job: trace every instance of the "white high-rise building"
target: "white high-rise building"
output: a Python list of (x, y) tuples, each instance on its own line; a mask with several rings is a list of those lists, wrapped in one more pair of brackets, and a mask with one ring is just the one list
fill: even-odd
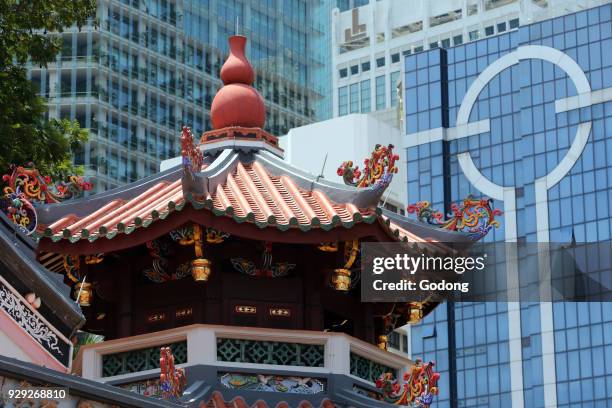
[(390, 0), (342, 2), (340, 9), (335, 9), (332, 14), (333, 117), (355, 113), (377, 112), (382, 119), (400, 126), (402, 114), (396, 113), (402, 99), (397, 87), (401, 80), (403, 56), (438, 47), (446, 48), (516, 29), (522, 25), (590, 8), (603, 2), (593, 0)]

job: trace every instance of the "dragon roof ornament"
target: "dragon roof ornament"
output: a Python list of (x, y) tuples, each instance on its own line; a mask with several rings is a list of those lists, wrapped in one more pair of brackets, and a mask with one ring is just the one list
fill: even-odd
[(184, 368), (175, 368), (175, 359), (171, 350), (170, 347), (162, 347), (160, 350), (160, 383), (162, 391), (162, 399), (178, 403), (187, 385), (187, 380)]
[(2, 190), (3, 194), (0, 198), (0, 211), (4, 212), (25, 234), (30, 235), (36, 230), (38, 218), (36, 212), (35, 205), (39, 203), (56, 203), (79, 196), (84, 192), (92, 188), (92, 183), (85, 181), (82, 177), (73, 175), (69, 177), (67, 182), (54, 183), (50, 176), (42, 176), (32, 162), (25, 166), (11, 165), (9, 173), (2, 176), (2, 180), (5, 184)]
[(451, 206), (451, 212), (448, 219), (444, 220), (443, 213), (430, 207), (429, 201), (420, 201), (407, 207), (408, 213), (415, 214), (419, 220), (446, 230), (463, 232), (468, 234), (473, 240), (477, 240), (483, 237), (493, 228), (499, 227), (500, 223), (495, 217), (502, 215), (502, 210), (492, 208), (493, 200), (488, 198), (477, 199), (470, 195), (460, 204), (453, 203)]
[(392, 180), (393, 174), (397, 173), (398, 169), (394, 164), (400, 157), (393, 152), (394, 146), (391, 144), (384, 146), (377, 144), (370, 157), (364, 160), (363, 170), (360, 170), (358, 166), (353, 167), (353, 161), (345, 161), (337, 168), (337, 174), (342, 177), (345, 184), (360, 188), (372, 187), (379, 188), (386, 188)]
[(433, 401), (433, 397), (439, 393), (437, 383), (440, 377), (439, 373), (433, 371), (434, 363), (430, 362), (423, 364), (421, 359), (417, 359), (415, 363), (403, 377), (403, 384), (398, 380), (393, 378), (392, 373), (383, 373), (376, 381), (375, 386), (382, 391), (382, 400), (390, 404), (413, 408), (429, 408)]
[(182, 165), (192, 173), (200, 171), (203, 164), (203, 155), (201, 151), (194, 142), (194, 138), (190, 128), (186, 126), (183, 126), (180, 139), (181, 147)]

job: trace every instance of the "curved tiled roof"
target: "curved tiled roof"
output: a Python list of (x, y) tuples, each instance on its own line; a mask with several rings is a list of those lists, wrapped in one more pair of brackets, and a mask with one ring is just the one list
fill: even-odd
[[(278, 157), (278, 151), (266, 147), (269, 142), (260, 145), (250, 140), (241, 139), (262, 133), (260, 129), (221, 129), (223, 134), (217, 135), (212, 147), (207, 143), (184, 154), (182, 165), (123, 187), (84, 199), (38, 207), (38, 228), (34, 235), (38, 238), (47, 238), (54, 242), (65, 240), (74, 243), (85, 240), (92, 242), (100, 238), (111, 239), (120, 234), (127, 235), (144, 228), (188, 207), (207, 212), (206, 217), (223, 217), (239, 223), (248, 223), (260, 228), (273, 228), (279, 231), (295, 230), (305, 232), (311, 230), (331, 231), (337, 228), (349, 229), (358, 224), (378, 224), (379, 232), (393, 240), (414, 243), (421, 249), (434, 252), (450, 250), (438, 242), (470, 241), (467, 237), (455, 232), (442, 233), (439, 229), (389, 214), (383, 215), (378, 205), (390, 178), (384, 179), (368, 187), (360, 188), (329, 182), (290, 165)], [(218, 146), (219, 140), (232, 143), (224, 148)], [(191, 132), (185, 127), (182, 135), (191, 138)], [(193, 155), (194, 163), (187, 155)], [(202, 156), (200, 148), (207, 155)]]
[[(191, 175), (178, 172), (172, 177), (151, 180), (146, 188), (140, 187), (138, 194), (110, 194), (106, 200), (96, 202), (96, 209), (88, 212), (76, 207), (79, 203), (67, 203), (55, 205), (64, 207), (62, 211), (54, 211), (55, 218), (42, 216), (37, 233), (39, 237), (47, 237), (55, 241), (67, 239), (73, 242), (83, 239), (93, 241), (101, 237), (112, 238), (118, 234), (129, 234), (138, 229), (147, 227), (153, 223), (183, 209), (188, 204), (197, 209), (210, 210), (214, 215), (231, 217), (237, 222), (250, 222), (261, 228), (273, 226), (282, 231), (291, 228), (298, 228), (304, 232), (314, 227), (326, 230), (341, 226), (348, 229), (357, 223), (373, 223), (378, 219), (380, 211), (376, 206), (379, 197), (374, 195), (373, 204), (362, 208), (351, 202), (340, 200), (351, 195), (342, 190), (339, 197), (329, 197), (336, 195), (331, 187), (311, 182), (312, 188), (304, 188), (306, 180), (297, 180), (285, 171), (280, 171), (257, 155), (244, 156), (234, 152), (221, 155), (210, 164), (203, 167), (201, 172)], [(357, 191), (355, 197), (362, 191)]]

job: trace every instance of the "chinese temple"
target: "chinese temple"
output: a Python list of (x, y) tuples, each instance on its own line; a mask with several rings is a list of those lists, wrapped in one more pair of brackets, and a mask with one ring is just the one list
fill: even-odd
[[(134, 407), (169, 407), (167, 401), (154, 400), (120, 388), (71, 375), (75, 335), (85, 322), (85, 318), (79, 305), (72, 299), (70, 288), (64, 284), (62, 275), (51, 271), (36, 260), (36, 243), (25, 233), (35, 217), (35, 209), (23, 193), (7, 192), (0, 203), (0, 231), (0, 314), (0, 347), (2, 351), (0, 358), (0, 399), (3, 407), (58, 407), (60, 402), (65, 405), (79, 408)], [(42, 390), (47, 390), (50, 395), (41, 395)], [(30, 200), (37, 200), (30, 196)], [(23, 395), (16, 395), (18, 391)]]
[(213, 100), (211, 111), (213, 129), (196, 138), (187, 126), (182, 128), (180, 165), (131, 184), (84, 198), (55, 202), (44, 181), (17, 167), (7, 179), (13, 194), (47, 194), (44, 204), (21, 210), (23, 217), (12, 217), (36, 241), (35, 258), (69, 287), (86, 320), (55, 318), (59, 325), (74, 322), (63, 331), (67, 338), (75, 328), (103, 337), (105, 341), (82, 346), (73, 365), (63, 364), (81, 377), (185, 406), (208, 407), (324, 407), (429, 406), (438, 389), (433, 364), (416, 361), (386, 351), (387, 333), (407, 323), (415, 323), (435, 307), (435, 303), (361, 303), (359, 287), (359, 255), (362, 242), (403, 242), (413, 253), (454, 254), (444, 242), (470, 243), (483, 236), (495, 221), (487, 201), (466, 201), (466, 206), (482, 206), (491, 218), (483, 229), (471, 228), (467, 233), (461, 232), (462, 209), (457, 209), (455, 221), (445, 223), (423, 203), (412, 209), (422, 220), (409, 220), (378, 208), (384, 192), (397, 169), (393, 146), (377, 146), (361, 171), (348, 161), (338, 169), (344, 185), (321, 179), (286, 163), (276, 137), (263, 130), (266, 114), (262, 98), (252, 86), (255, 73), (244, 55), (246, 37), (232, 36), (230, 41), (230, 54), (220, 73), (224, 84)]

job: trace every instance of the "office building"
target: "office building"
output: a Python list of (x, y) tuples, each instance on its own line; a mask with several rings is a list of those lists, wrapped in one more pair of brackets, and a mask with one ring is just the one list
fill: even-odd
[(308, 0), (225, 1), (217, 0), (194, 1), (156, 0), (99, 0), (97, 11), (97, 27), (92, 23), (80, 29), (70, 29), (62, 32), (63, 48), (56, 62), (45, 68), (31, 66), (30, 76), (44, 97), (49, 99), (49, 117), (77, 119), (82, 126), (91, 130), (89, 143), (75, 155), (75, 163), (85, 166), (87, 176), (94, 184), (95, 191), (103, 191), (154, 173), (158, 170), (161, 160), (178, 155), (177, 134), (182, 124), (189, 124), (197, 134), (210, 128), (209, 110), (213, 95), (220, 86), (219, 69), (228, 51), (227, 37), (237, 31), (252, 38), (247, 52), (257, 72), (256, 88), (262, 93), (268, 107), (267, 129), (274, 134), (285, 134), (288, 129), (314, 121), (317, 102), (324, 105), (320, 92), (323, 85), (320, 76), (330, 58), (323, 58), (322, 41), (327, 4)]
[[(520, 23), (518, 29), (452, 47), (430, 50), (405, 57), (404, 81), (408, 193), (408, 201), (427, 200), (441, 210), (471, 194), (491, 197), (504, 212), (500, 228), (486, 238), (492, 242), (540, 243), (545, 242), (602, 242), (610, 239), (612, 203), (612, 53), (612, 4), (601, 1), (602, 5), (529, 24)], [(490, 303), (448, 303), (411, 329), (411, 355), (437, 361), (443, 384), (438, 407), (608, 407), (612, 398), (612, 303), (524, 302)]]
[(517, 29), (519, 25), (579, 10), (601, 2), (594, 1), (540, 0), (457, 0), (432, 1), (426, 0), (407, 1), (398, 0), (345, 0), (336, 2), (338, 9), (333, 12), (332, 30), (333, 116), (340, 116), (352, 113), (378, 112), (392, 110), (391, 114), (382, 114), (389, 122), (401, 127), (401, 115), (395, 111), (401, 111), (401, 78), (403, 60), (405, 56), (434, 48), (448, 48)]

